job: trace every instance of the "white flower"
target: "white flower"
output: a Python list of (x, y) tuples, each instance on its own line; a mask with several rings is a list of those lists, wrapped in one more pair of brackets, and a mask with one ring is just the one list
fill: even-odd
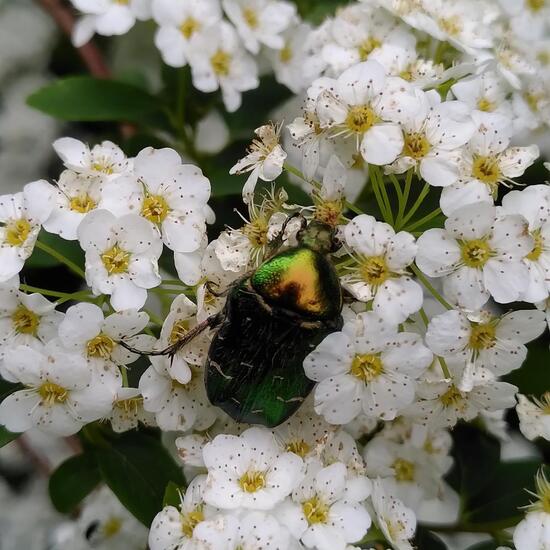
[(468, 106), (458, 101), (448, 101), (442, 102), (439, 94), (434, 90), (427, 92), (416, 89), (416, 102), (410, 105), (402, 105), (402, 125), (404, 132), (404, 145), (398, 159), (390, 166), (386, 168), (387, 172), (402, 173), (413, 167), (417, 168), (421, 177), (432, 186), (445, 187), (456, 182), (458, 175), (457, 161), (459, 157), (458, 148), (465, 144), (473, 134), (475, 127), (470, 116), (470, 110)]
[(419, 268), (429, 277), (443, 277), (443, 286), (445, 294), (455, 300), (460, 306), (474, 310), (481, 308), (491, 295), (498, 303), (508, 303), (518, 299), (527, 286), (528, 278), (527, 268), (522, 260), (533, 248), (533, 239), (527, 234), (525, 218), (518, 215), (509, 215), (497, 218), (497, 213), (493, 204), (479, 203), (466, 206), (456, 210), (445, 222), (445, 229), (429, 229), (417, 240), (418, 250), (416, 261)]
[(414, 51), (416, 41), (414, 36), (407, 28), (385, 12), (379, 9), (371, 9), (355, 4), (342, 8), (331, 22), (330, 31), (330, 42), (323, 47), (321, 54), (324, 59), (337, 75), (351, 66), (367, 60), (374, 60), (386, 67), (391, 59), (396, 48), (410, 51)]
[(20, 272), (27, 258), (32, 254), (42, 223), (47, 220), (53, 207), (52, 186), (42, 179), (25, 185), (22, 192), (14, 194), (0, 195), (0, 283), (7, 281)]
[(521, 366), (527, 355), (526, 343), (538, 337), (546, 329), (545, 316), (543, 312), (536, 310), (513, 311), (501, 317), (495, 316), (487, 312), (479, 314), (468, 314), (455, 310), (451, 310), (431, 318), (426, 335), (426, 343), (435, 354), (443, 357), (453, 365), (466, 365), (459, 387), (467, 392), (475, 383), (479, 383), (507, 373)]
[(87, 358), (90, 363), (100, 368), (104, 366), (108, 368), (110, 365), (123, 366), (136, 360), (138, 355), (130, 352), (119, 344), (122, 339), (134, 346), (143, 345), (148, 336), (132, 338), (147, 326), (149, 318), (146, 313), (131, 309), (114, 313), (106, 317), (99, 306), (88, 303), (80, 303), (68, 309), (58, 331), (61, 344), (67, 349), (78, 353)]
[(345, 550), (346, 543), (357, 542), (363, 538), (371, 524), (370, 516), (361, 502), (369, 495), (368, 491), (358, 495), (359, 500), (347, 499), (346, 484), (351, 483), (347, 478), (346, 466), (338, 462), (324, 468), (320, 462), (314, 460), (308, 464), (305, 478), (293, 492), (291, 500), (287, 500), (278, 508), (277, 513), (282, 523), (308, 548), (315, 548), (319, 550)]
[(78, 227), (87, 213), (101, 206), (103, 181), (101, 177), (90, 174), (80, 174), (66, 169), (61, 175), (57, 183), (57, 188), (52, 188), (54, 203), (51, 214), (43, 224), (45, 230), (58, 235), (67, 240), (76, 240)]
[(255, 61), (242, 48), (236, 33), (230, 24), (223, 21), (206, 29), (190, 45), (188, 56), (191, 67), (194, 87), (203, 92), (212, 92), (221, 87), (224, 103), (228, 111), (233, 112), (241, 106), (241, 92), (256, 88), (258, 84), (257, 67)]
[(152, 14), (154, 19), (159, 26), (155, 35), (155, 44), (160, 51), (164, 62), (173, 67), (181, 67), (187, 64), (187, 56), (190, 42), (205, 29), (218, 23), (222, 17), (219, 0), (153, 0), (152, 7)]
[(64, 315), (55, 310), (55, 305), (39, 293), (26, 294), (18, 290), (18, 281), (16, 277), (15, 279), (0, 285), (0, 363), (5, 354), (9, 352), (10, 347), (25, 345), (41, 348), (40, 343), (46, 343), (54, 338), (57, 334), (57, 328)]
[[(186, 366), (177, 371), (174, 365), (170, 365), (170, 358), (163, 356), (149, 358), (152, 364), (142, 375), (139, 382), (139, 389), (143, 397), (143, 406), (146, 411), (154, 413), (157, 425), (164, 431), (185, 431), (193, 427), (199, 430), (205, 430), (215, 421), (215, 411), (210, 405), (206, 396), (202, 370), (197, 367)], [(187, 379), (186, 383), (178, 381)], [(191, 376), (187, 375), (191, 370)]]
[(514, 406), (515, 402), (514, 396), (517, 390), (516, 386), (507, 383), (495, 381), (489, 381), (483, 384), (475, 384), (469, 392), (462, 391), (451, 381), (444, 381), (440, 382), (427, 382), (419, 386), (417, 392), (418, 401), (405, 412), (417, 422), (435, 429), (442, 427), (453, 427), (459, 419), (467, 421), (474, 419), (481, 411), (497, 411)]
[[(176, 252), (189, 253), (198, 250), (202, 243), (206, 229), (206, 214), (207, 202), (210, 196), (210, 183), (197, 166), (190, 164), (182, 164), (180, 155), (174, 149), (166, 148), (157, 150), (149, 147), (142, 150), (134, 160), (134, 169), (132, 175), (120, 180), (109, 189), (110, 203), (104, 206), (109, 209), (112, 203), (119, 202), (131, 211), (137, 213), (149, 221), (161, 235), (165, 245)], [(121, 214), (128, 213), (123, 210)], [(121, 189), (119, 194), (116, 189)]]
[(281, 175), (283, 169), (283, 165), (287, 155), (279, 143), (279, 139), (281, 127), (271, 124), (259, 127), (254, 131), (259, 138), (253, 140), (247, 155), (231, 168), (230, 174), (241, 174), (247, 172), (252, 172), (244, 184), (242, 193), (244, 202), (248, 203), (253, 202), (254, 192), (258, 178), (264, 181), (272, 181)]
[(344, 227), (345, 244), (354, 263), (345, 267), (345, 274), (342, 278), (342, 284), (354, 297), (362, 301), (373, 301), (373, 310), (390, 323), (401, 323), (422, 307), (423, 293), (421, 287), (407, 275), (406, 269), (414, 260), (417, 250), (415, 239), (411, 234), (403, 231), (396, 234), (390, 225), (377, 221), (370, 215), (359, 215)]
[[(203, 493), (205, 488), (206, 476), (200, 475), (192, 480), (183, 496), (180, 509), (171, 506), (167, 506), (155, 516), (150, 529), (148, 542), (151, 550), (199, 550), (200, 546), (191, 543), (198, 540), (205, 542), (204, 538), (198, 538), (196, 528), (214, 517), (215, 510), (203, 501)], [(207, 546), (215, 550), (228, 548), (220, 545), (218, 546)], [(232, 528), (233, 534), (236, 528)]]
[(80, 47), (87, 43), (96, 32), (101, 35), (109, 36), (126, 34), (134, 25), (137, 19), (144, 20), (150, 17), (150, 0), (71, 0), (72, 5), (84, 14), (77, 23), (73, 31), (72, 39), (74, 46)]
[(432, 359), (432, 353), (423, 346), (419, 335), (405, 332), (398, 333), (396, 325), (390, 325), (373, 312), (358, 314), (357, 321), (347, 322), (342, 331), (331, 334), (304, 360), (304, 369), (307, 376), (319, 383), (315, 389), (315, 411), (332, 424), (345, 424), (363, 412), (368, 415), (391, 419), (413, 401), (416, 384), (415, 380), (429, 365)]
[(208, 114), (199, 120), (196, 126), (195, 133), (195, 147), (199, 152), (214, 155), (222, 150), (230, 143), (230, 134), (228, 126), (221, 114), (216, 109), (211, 109)]
[(535, 479), (536, 493), (530, 493), (539, 499), (529, 505), (526, 516), (516, 527), (514, 532), (513, 539), (516, 550), (550, 550), (550, 484), (542, 469), (537, 474)]
[(372, 478), (378, 477), (390, 479), (395, 482), (395, 495), (413, 509), (417, 509), (422, 501), (436, 497), (441, 489), (443, 471), (438, 468), (436, 463), (425, 450), (413, 447), (410, 443), (397, 443), (377, 436), (366, 445), (364, 455), (367, 475)]
[(147, 426), (153, 426), (155, 423), (154, 415), (144, 410), (143, 403), (143, 398), (138, 388), (123, 387), (118, 390), (109, 419), (114, 432), (120, 433), (138, 428), (140, 422)]
[(88, 145), (76, 139), (69, 137), (64, 137), (56, 140), (53, 144), (54, 149), (67, 168), (79, 174), (100, 177), (102, 181), (110, 181), (131, 170), (132, 166), (131, 161), (127, 159), (122, 150), (115, 144), (109, 141), (104, 141), (90, 149)]
[(162, 242), (149, 222), (135, 214), (131, 214), (118, 218), (106, 210), (95, 210), (87, 215), (78, 228), (78, 235), (81, 247), (86, 251), (86, 278), (94, 293), (111, 295), (111, 304), (116, 311), (142, 307), (146, 301), (148, 289), (159, 285), (161, 281), (158, 271), (157, 261), (162, 251)]
[(527, 439), (532, 440), (541, 437), (550, 441), (550, 392), (545, 392), (540, 399), (534, 398), (530, 400), (525, 395), (517, 394), (518, 403), (516, 409), (519, 419), (519, 427), (521, 432)]
[(81, 514), (78, 520), (78, 525), (83, 537), (87, 540), (89, 545), (100, 550), (124, 550), (143, 547), (147, 538), (147, 529), (133, 517), (122, 505), (113, 493), (106, 487), (102, 487), (85, 501)]
[(296, 17), (296, 6), (289, 2), (274, 0), (222, 0), (224, 11), (236, 28), (246, 48), (253, 54), (259, 54), (260, 44), (264, 44), (270, 48), (278, 50), (283, 49), (284, 41), (280, 35), (289, 27)]
[(385, 537), (395, 550), (411, 550), (414, 548), (409, 541), (414, 535), (416, 528), (416, 517), (413, 511), (405, 505), (388, 490), (388, 483), (380, 479), (375, 479), (373, 482), (372, 503), (375, 514), (375, 522), (382, 531)]
[(212, 506), (229, 510), (243, 508), (258, 510), (269, 510), (282, 501), (296, 486), (302, 478), (303, 463), (301, 458), (293, 453), (282, 451), (275, 441), (273, 433), (265, 428), (254, 427), (243, 432), (240, 436), (220, 435), (204, 447), (203, 452), (204, 463), (209, 472), (204, 493), (204, 500)]
[(325, 89), (318, 94), (316, 107), (320, 128), (330, 129), (332, 136), (353, 137), (365, 161), (371, 164), (382, 165), (392, 163), (402, 150), (404, 144), (402, 131), (397, 122), (407, 103), (413, 101), (410, 86), (406, 81), (396, 77), (386, 78), (383, 67), (377, 61), (369, 61), (352, 66), (342, 73), (337, 80), (324, 78), (313, 83), (313, 87), (320, 86)]
[(119, 385), (110, 378), (104, 383), (82, 356), (64, 351), (54, 339), (40, 351), (24, 346), (15, 347), (4, 358), (3, 369), (11, 380), (15, 380), (23, 384), (25, 388), (9, 395), (0, 405), (0, 424), (4, 424), (9, 431), (22, 432), (34, 427), (55, 435), (64, 436), (76, 433), (84, 424), (103, 417), (109, 413)]
[(534, 245), (531, 251), (525, 256), (523, 260), (528, 270), (528, 286), (522, 295), (522, 299), (532, 303), (544, 300), (548, 297), (550, 289), (550, 187), (546, 185), (532, 185), (521, 191), (511, 191), (504, 196), (502, 202), (502, 211), (508, 214), (520, 214), (527, 220), (529, 233), (533, 240)]
[(544, 38), (545, 34), (548, 30), (548, 23), (550, 16), (550, 7), (544, 0), (540, 1), (534, 0), (498, 0), (501, 6), (509, 17), (509, 23), (513, 31), (519, 38), (528, 42), (533, 42)]
[(509, 118), (512, 118), (512, 107), (507, 98), (509, 90), (505, 82), (493, 71), (487, 71), (480, 74), (465, 78), (460, 80), (451, 86), (451, 90), (456, 99), (466, 104), (472, 111), (477, 110), (484, 112), (492, 112), (499, 113)]
[(498, 193), (499, 184), (509, 185), (514, 183), (512, 178), (521, 176), (527, 168), (533, 164), (539, 154), (538, 146), (534, 145), (527, 147), (509, 147), (512, 134), (511, 121), (497, 113), (486, 113), (474, 111), (472, 115), (476, 130), (467, 145), (463, 148), (459, 162), (459, 179), (452, 185), (443, 189), (440, 201), (441, 208), (447, 216), (462, 206), (479, 202), (493, 203)]
[(244, 516), (240, 521), (237, 535), (231, 546), (231, 550), (259, 550), (265, 548), (271, 550), (297, 550), (301, 547), (290, 535), (286, 527), (282, 526), (274, 517), (263, 512), (253, 511)]

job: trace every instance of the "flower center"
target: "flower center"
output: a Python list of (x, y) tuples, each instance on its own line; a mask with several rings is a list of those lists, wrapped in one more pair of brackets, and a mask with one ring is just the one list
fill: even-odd
[(485, 97), (483, 97), (478, 100), (477, 104), (477, 108), (481, 111), (487, 112), (491, 112), (493, 111), (495, 107), (494, 103)]
[(8, 222), (6, 226), (5, 242), (11, 246), (22, 246), (26, 241), (31, 231), (31, 224), (27, 220), (23, 219), (19, 219)]
[(528, 92), (524, 94), (524, 98), (531, 110), (536, 113), (539, 111), (539, 103), (542, 99), (543, 98), (541, 94), (539, 94), (532, 92)]
[(163, 222), (168, 214), (170, 209), (164, 197), (160, 195), (148, 195), (143, 202), (141, 215), (153, 223), (158, 224)]
[(114, 536), (119, 533), (122, 527), (122, 523), (123, 523), (121, 519), (113, 516), (108, 519), (103, 526), (102, 530), (105, 537), (110, 538)]
[(107, 175), (110, 175), (114, 173), (113, 164), (109, 159), (105, 158), (99, 158), (94, 160), (91, 167), (95, 171), (103, 173)]
[(343, 208), (342, 201), (338, 200), (332, 201), (323, 201), (316, 205), (315, 214), (315, 219), (333, 227), (336, 227), (341, 218)]
[(385, 282), (390, 277), (390, 272), (388, 268), (384, 257), (380, 256), (373, 257), (368, 257), (363, 259), (360, 268), (360, 274), (365, 281), (371, 285), (378, 286)]
[(109, 275), (116, 274), (126, 273), (128, 269), (131, 254), (122, 249), (118, 245), (114, 245), (113, 247), (102, 254), (101, 257), (103, 263)]
[(70, 209), (77, 212), (82, 213), (87, 213), (95, 208), (96, 204), (94, 200), (87, 194), (72, 198), (69, 204)]
[(545, 5), (545, 0), (526, 0), (527, 7), (528, 7), (531, 11), (536, 12), (540, 11)]
[(16, 332), (20, 334), (28, 334), (36, 337), (40, 321), (39, 316), (27, 308), (23, 305), (20, 305), (15, 311), (12, 316), (12, 321)]
[(127, 414), (136, 414), (139, 408), (143, 402), (143, 397), (135, 397), (121, 400), (115, 402), (114, 407), (122, 411)]
[(329, 506), (325, 503), (323, 499), (316, 495), (314, 497), (302, 503), (302, 509), (305, 517), (309, 525), (327, 522), (329, 511)]
[(482, 268), (491, 256), (492, 251), (487, 242), (481, 239), (473, 239), (475, 240), (466, 241), (461, 244), (461, 256), (465, 265), (472, 268)]
[(543, 393), (540, 399), (534, 398), (534, 401), (537, 406), (542, 410), (543, 414), (548, 415), (550, 415), (550, 391), (546, 391), (548, 392)]
[(456, 15), (449, 17), (444, 17), (439, 19), (439, 24), (442, 29), (450, 36), (457, 36), (462, 30), (462, 23), (460, 17)]
[(407, 482), (414, 481), (415, 477), (415, 465), (411, 462), (404, 459), (399, 458), (394, 461), (392, 465), (395, 473), (395, 479), (400, 482)]
[(418, 133), (410, 133), (405, 135), (404, 140), (405, 141), (404, 146), (403, 152), (404, 156), (411, 157), (415, 159), (420, 159), (425, 157), (431, 149), (431, 145), (423, 133)]
[(55, 383), (47, 381), (39, 387), (38, 392), (41, 398), (43, 404), (47, 406), (52, 406), (56, 404), (61, 404), (65, 402), (68, 398), (68, 391), (64, 388)]
[(535, 479), (536, 493), (529, 493), (538, 498), (537, 502), (533, 502), (527, 507), (529, 511), (537, 512), (545, 512), (546, 514), (550, 514), (550, 481), (546, 477), (543, 468), (537, 472)]
[(377, 122), (378, 118), (369, 105), (358, 105), (351, 108), (348, 113), (345, 122), (350, 131), (361, 134), (366, 132)]
[(194, 18), (190, 16), (190, 17), (186, 18), (184, 22), (180, 25), (179, 29), (186, 39), (190, 39), (192, 35), (200, 29), (200, 22)]
[(220, 49), (218, 49), (216, 53), (210, 58), (211, 65), (216, 75), (223, 77), (228, 76), (230, 69), (231, 55), (228, 53)]
[(253, 247), (262, 247), (268, 243), (268, 221), (263, 215), (248, 223), (246, 223), (242, 229), (243, 234), (248, 238)]
[(101, 333), (95, 337), (87, 342), (86, 346), (87, 352), (88, 357), (90, 357), (106, 359), (110, 358), (112, 352), (116, 344), (110, 337), (103, 333)]
[(472, 326), (469, 341), (469, 347), (477, 351), (484, 349), (490, 349), (496, 344), (496, 330), (494, 325), (488, 323), (486, 324), (477, 324)]
[(169, 339), (170, 344), (173, 344), (177, 342), (182, 339), (189, 330), (190, 324), (189, 320), (183, 319), (177, 321), (173, 324)]
[(184, 535), (189, 538), (192, 538), (194, 529), (198, 524), (204, 521), (204, 516), (203, 509), (202, 505), (200, 505), (190, 512), (186, 514), (181, 514), (181, 528)]
[(534, 247), (526, 257), (526, 259), (533, 261), (537, 261), (543, 252), (544, 246), (543, 238), (539, 229), (532, 232), (531, 235), (534, 240)]
[(290, 62), (293, 56), (292, 48), (288, 45), (286, 45), (280, 50), (279, 54), (279, 58), (282, 63), (286, 63)]
[(305, 440), (301, 439), (296, 439), (289, 442), (286, 446), (286, 451), (294, 453), (303, 458), (310, 452), (311, 448), (309, 444)]
[(462, 402), (463, 398), (462, 393), (453, 384), (446, 392), (439, 397), (440, 402), (442, 403), (444, 407), (449, 407), (453, 406), (455, 407)]
[(384, 371), (382, 361), (378, 355), (370, 354), (357, 354), (353, 360), (350, 371), (352, 375), (366, 383), (371, 381), (381, 375)]
[(253, 29), (257, 28), (258, 24), (258, 17), (256, 13), (252, 8), (248, 7), (242, 10), (242, 14), (245, 21), (248, 26), (252, 29)]
[(249, 493), (252, 493), (264, 488), (266, 485), (265, 476), (265, 472), (255, 471), (248, 471), (244, 474), (243, 474), (239, 480), (239, 484), (242, 490)]
[(366, 61), (373, 50), (379, 47), (382, 44), (377, 39), (370, 37), (365, 40), (359, 45), (358, 50), (361, 61)]
[(491, 186), (497, 184), (501, 177), (501, 174), (497, 157), (487, 157), (479, 156), (474, 159), (472, 170), (472, 175), (477, 179)]

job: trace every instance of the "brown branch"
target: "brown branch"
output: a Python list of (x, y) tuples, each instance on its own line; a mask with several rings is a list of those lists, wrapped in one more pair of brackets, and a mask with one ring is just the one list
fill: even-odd
[[(62, 0), (36, 0), (43, 8), (51, 16), (66, 35), (71, 39), (75, 23), (75, 17), (71, 9), (66, 6)], [(91, 41), (86, 44), (76, 49), (80, 57), (90, 73), (92, 75), (99, 78), (109, 78), (111, 74), (98, 47)]]

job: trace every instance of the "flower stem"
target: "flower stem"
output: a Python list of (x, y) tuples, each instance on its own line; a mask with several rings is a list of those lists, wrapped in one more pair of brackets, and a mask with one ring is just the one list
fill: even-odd
[(164, 285), (175, 286), (181, 286), (185, 287), (188, 285), (185, 285), (182, 281), (173, 279), (165, 279), (167, 280), (162, 280), (162, 284)]
[(376, 169), (373, 165), (369, 165), (369, 172), (371, 185), (375, 196), (375, 198), (381, 213), (384, 221), (393, 225), (392, 221), (393, 221), (390, 217), (390, 213), (388, 212), (386, 204), (382, 196), (377, 177)]
[(46, 253), (57, 260), (65, 265), (72, 271), (80, 277), (85, 278), (85, 272), (75, 263), (53, 248), (41, 241), (37, 241), (35, 246), (39, 249)]
[(409, 169), (406, 174), (405, 181), (405, 185), (404, 190), (402, 196), (402, 200), (399, 204), (398, 214), (396, 220), (396, 229), (400, 229), (403, 225), (403, 219), (410, 194), (411, 187), (412, 183), (413, 173), (413, 169)]
[(32, 286), (24, 284), (20, 284), (20, 289), (25, 292), (35, 293), (39, 293), (45, 296), (55, 297), (63, 299), (57, 303), (62, 303), (69, 300), (76, 299), (84, 299), (90, 296), (90, 292), (86, 290), (82, 291), (78, 291), (73, 293), (66, 293), (59, 291), (55, 291)]
[(401, 222), (402, 227), (403, 225), (404, 227), (416, 212), (421, 205), (428, 193), (429, 193), (430, 187), (428, 183), (426, 183), (420, 193), (415, 202), (411, 208), (404, 217)]
[(442, 212), (440, 208), (436, 209), (419, 220), (406, 227), (405, 230), (410, 232), (417, 228), (417, 227), (421, 227), (425, 224), (430, 221), (434, 218), (438, 216)]
[(415, 264), (411, 264), (410, 267), (417, 277), (422, 283), (425, 288), (432, 294), (432, 296), (448, 310), (452, 310), (453, 308), (441, 295), (433, 286), (426, 277)]

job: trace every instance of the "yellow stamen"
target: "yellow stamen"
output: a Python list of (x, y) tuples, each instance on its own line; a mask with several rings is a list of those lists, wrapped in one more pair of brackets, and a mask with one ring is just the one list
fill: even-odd
[(326, 523), (329, 515), (329, 506), (319, 496), (315, 495), (314, 497), (302, 503), (302, 509), (305, 517), (309, 525), (321, 523)]
[(239, 484), (242, 490), (249, 493), (252, 493), (262, 489), (266, 486), (265, 473), (258, 471), (248, 471), (244, 474), (243, 474), (239, 480)]
[(123, 522), (121, 518), (116, 517), (112, 517), (107, 520), (103, 526), (102, 530), (105, 537), (110, 538), (114, 536), (120, 532), (122, 527)]
[(228, 53), (220, 49), (218, 49), (216, 53), (210, 58), (211, 65), (216, 75), (223, 77), (228, 76), (230, 69), (231, 55)]
[(392, 467), (395, 473), (395, 479), (400, 482), (407, 482), (414, 481), (415, 477), (415, 465), (411, 462), (404, 459), (398, 458), (393, 462)]
[(495, 104), (485, 97), (483, 97), (478, 100), (477, 105), (478, 109), (481, 111), (488, 112), (492, 112), (495, 108)]
[(439, 19), (439, 24), (442, 29), (450, 36), (455, 36), (459, 35), (462, 30), (462, 23), (459, 16), (455, 15), (450, 17), (445, 18), (445, 17)]
[(531, 11), (536, 12), (540, 11), (545, 6), (546, 0), (526, 0), (527, 7), (531, 10)]
[(463, 402), (463, 396), (456, 386), (453, 385), (443, 394), (439, 397), (439, 401), (443, 404), (444, 407), (457, 407), (459, 403)]
[(264, 247), (268, 242), (268, 222), (267, 218), (263, 216), (259, 216), (259, 217), (245, 224), (242, 229), (243, 233), (249, 240), (253, 247)]
[(16, 332), (20, 334), (28, 334), (36, 337), (41, 318), (22, 304), (17, 308), (12, 315), (12, 321)]
[(165, 198), (160, 195), (147, 195), (143, 202), (141, 213), (143, 217), (155, 224), (159, 224), (163, 222), (169, 213), (170, 209)]
[(366, 132), (377, 122), (378, 118), (369, 105), (359, 105), (351, 108), (348, 113), (346, 118), (345, 123), (349, 130), (355, 133), (361, 134)]
[(534, 240), (534, 247), (526, 257), (526, 259), (533, 261), (537, 261), (540, 257), (544, 249), (544, 244), (542, 235), (539, 228), (539, 230), (532, 231), (531, 235)]
[(282, 63), (287, 63), (292, 59), (293, 55), (292, 49), (289, 45), (285, 45), (280, 51), (279, 54), (279, 58)]
[(492, 255), (492, 251), (487, 242), (481, 239), (473, 239), (475, 240), (465, 241), (460, 245), (462, 260), (467, 267), (475, 268), (479, 268), (483, 267)]
[(88, 341), (86, 345), (88, 357), (100, 358), (105, 359), (109, 359), (114, 348), (116, 344), (110, 337), (103, 333), (100, 334)]
[(87, 194), (81, 196), (75, 197), (70, 200), (69, 206), (71, 210), (81, 213), (86, 213), (92, 210), (96, 207), (95, 201)]
[(40, 386), (38, 390), (38, 394), (40, 395), (43, 405), (50, 406), (57, 404), (61, 404), (65, 402), (68, 398), (68, 391), (64, 388), (53, 382), (47, 381)]
[(484, 349), (491, 349), (496, 343), (496, 329), (494, 325), (490, 323), (485, 324), (477, 324), (472, 326), (469, 341), (469, 347), (477, 351)]
[(374, 256), (362, 259), (359, 271), (364, 281), (374, 286), (378, 286), (385, 282), (390, 277), (390, 271), (383, 256)]
[(116, 274), (127, 273), (131, 254), (122, 249), (118, 245), (114, 245), (113, 247), (102, 254), (101, 257), (103, 263), (109, 275)]
[(403, 155), (417, 159), (424, 158), (429, 153), (431, 146), (425, 135), (422, 133), (409, 133), (404, 136), (404, 144)]
[(190, 321), (186, 319), (182, 319), (177, 321), (173, 324), (171, 332), (169, 338), (169, 343), (173, 344), (181, 340), (189, 330), (190, 326)]
[(181, 514), (181, 528), (184, 535), (189, 538), (192, 538), (194, 529), (198, 524), (204, 521), (204, 516), (203, 509), (202, 505), (200, 505), (190, 512), (186, 514)]
[(309, 444), (305, 440), (301, 439), (296, 439), (289, 442), (286, 446), (286, 451), (294, 453), (303, 458), (310, 452), (311, 448)]
[(23, 219), (19, 219), (8, 222), (6, 226), (5, 242), (9, 245), (15, 247), (21, 246), (25, 243), (29, 236), (31, 232), (31, 225), (27, 220)]
[(251, 8), (247, 7), (242, 10), (242, 14), (245, 21), (248, 26), (252, 29), (253, 29), (257, 28), (258, 24), (258, 17), (255, 11)]
[(179, 29), (186, 39), (190, 39), (194, 33), (200, 30), (201, 25), (199, 21), (194, 18), (190, 16), (180, 25)]
[(374, 38), (370, 37), (365, 40), (360, 44), (358, 48), (359, 56), (361, 61), (366, 61), (373, 50), (377, 48), (381, 45), (380, 41)]
[(485, 183), (490, 186), (495, 186), (501, 178), (501, 174), (499, 166), (498, 158), (494, 157), (489, 157), (479, 156), (474, 158), (474, 161), (472, 167), (472, 175), (477, 179)]
[(369, 354), (357, 354), (353, 360), (350, 372), (352, 375), (366, 383), (371, 381), (381, 375), (384, 371), (383, 365), (379, 355)]

